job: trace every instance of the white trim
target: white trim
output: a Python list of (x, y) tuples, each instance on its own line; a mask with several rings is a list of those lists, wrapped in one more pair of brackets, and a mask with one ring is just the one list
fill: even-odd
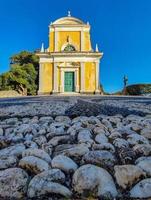
[(58, 31), (55, 31), (55, 51), (58, 51)]
[(58, 91), (58, 66), (57, 68), (58, 63), (54, 63), (54, 68), (53, 72), (54, 70), (53, 77), (53, 93), (57, 93)]
[(42, 91), (42, 87), (43, 89), (42, 85), (43, 87), (42, 82), (42, 78), (43, 68), (43, 64), (41, 62), (39, 65), (39, 88), (38, 93), (41, 93)]
[(85, 42), (84, 37), (84, 31), (82, 29), (81, 34), (81, 51), (84, 51), (84, 46)]
[(62, 68), (60, 69), (61, 71), (61, 81), (60, 88), (60, 92), (64, 93), (65, 92), (64, 89), (64, 73), (67, 72), (74, 72), (74, 89), (75, 91), (73, 92), (79, 92), (78, 77), (79, 69), (78, 68), (70, 67), (67, 66), (66, 68)]
[(79, 93), (80, 89), (79, 84), (79, 69), (76, 69), (75, 72), (75, 91)]
[(45, 58), (60, 57), (83, 57), (81, 56), (88, 57), (92, 57), (101, 58), (103, 55), (103, 53), (101, 52), (83, 51), (85, 52), (78, 51), (76, 52), (48, 52), (42, 53), (40, 52), (35, 54), (37, 55), (41, 58)]
[(61, 79), (60, 88), (60, 92), (62, 92), (63, 94), (64, 90), (64, 71), (61, 67), (60, 72), (61, 70)]
[(49, 27), (49, 33), (56, 31), (55, 30), (55, 28), (53, 27)]
[(59, 63), (58, 68), (73, 68), (71, 69), (75, 68), (79, 68), (80, 67), (80, 63), (77, 63), (77, 65), (73, 65), (73, 63), (69, 62), (64, 62), (60, 64)]
[(95, 69), (96, 73), (95, 77), (96, 76), (95, 78), (96, 82), (95, 80), (95, 85), (96, 89), (95, 87), (95, 93), (96, 93), (100, 92), (99, 87), (99, 74), (100, 76), (99, 71), (99, 66), (100, 68), (99, 63), (100, 62), (95, 62), (96, 68), (95, 66), (96, 71)]
[(76, 24), (84, 25), (84, 22), (81, 20), (77, 18), (69, 16), (65, 17), (63, 17), (56, 20), (52, 23), (52, 25), (56, 25), (60, 24), (58, 25), (63, 24), (61, 25), (67, 24), (64, 22), (69, 22), (69, 20), (72, 24), (74, 21), (74, 24), (78, 25)]
[(86, 57), (82, 56), (84, 57), (61, 57), (47, 58), (40, 58), (40, 62), (42, 63), (46, 63), (47, 61), (47, 63), (58, 62), (97, 62), (98, 60), (98, 58), (92, 57)]
[(54, 59), (53, 61), (53, 58), (40, 58), (40, 62), (43, 63), (53, 63)]
[(57, 27), (53, 28), (55, 27), (50, 27), (49, 32), (52, 32), (56, 31), (61, 32), (67, 31), (71, 32), (78, 31), (84, 31), (89, 32), (90, 31), (90, 27), (81, 27), (67, 26), (68, 27), (63, 26), (61, 27)]
[(77, 57), (72, 57), (66, 58), (68, 57), (64, 58), (66, 57), (58, 58), (60, 57), (55, 57), (54, 60), (54, 62), (97, 62), (98, 60), (98, 58), (91, 57), (93, 58), (89, 57), (90, 58), (84, 57), (79, 58)]
[(82, 62), (81, 65), (81, 85), (80, 83), (81, 87), (80, 91), (81, 93), (85, 91), (85, 63)]
[(67, 68), (69, 67), (65, 68), (61, 68), (61, 70), (64, 72), (71, 72), (69, 71), (74, 72), (78, 69), (76, 68), (72, 68), (74, 67), (70, 68), (71, 67)]

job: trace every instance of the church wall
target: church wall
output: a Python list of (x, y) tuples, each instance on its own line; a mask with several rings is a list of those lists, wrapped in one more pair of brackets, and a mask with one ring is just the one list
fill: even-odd
[(52, 92), (53, 86), (52, 88), (53, 84), (52, 80), (53, 74), (53, 64), (51, 63), (44, 63), (42, 69), (41, 79), (42, 81), (42, 91), (40, 92), (47, 93), (48, 93)]
[[(64, 80), (60, 80), (64, 77), (64, 71), (73, 71), (75, 74), (75, 91), (83, 93), (93, 93), (98, 91), (98, 84), (99, 78), (95, 73), (99, 73), (98, 64), (96, 69), (96, 63), (102, 56), (101, 54), (97, 54), (96, 52), (92, 53), (92, 57), (89, 53), (92, 49), (91, 44), (90, 30), (90, 26), (83, 23), (79, 25), (76, 20), (74, 25), (71, 17), (71, 24), (69, 22), (70, 18), (63, 18), (62, 27), (57, 21), (50, 26), (49, 41), (49, 47), (44, 53), (42, 49), (40, 56), (40, 68), (39, 70), (40, 74), (39, 85), (39, 89), (38, 94), (48, 94), (52, 92), (55, 93), (64, 91)], [(59, 53), (67, 46), (65, 45), (70, 44), (76, 47), (77, 52), (73, 53), (74, 52)], [(55, 64), (55, 70), (53, 69)]]
[[(69, 35), (71, 42), (72, 43), (73, 43), (79, 52), (81, 45), (81, 36), (80, 31), (60, 31), (62, 32), (58, 32), (58, 51), (61, 51), (62, 46), (66, 43), (67, 43), (67, 38)], [(90, 33), (84, 31), (84, 51), (89, 51), (91, 50), (91, 46)], [(54, 52), (55, 50), (55, 32), (50, 32), (49, 37), (49, 48), (50, 52)]]
[(87, 62), (85, 64), (85, 92), (94, 92), (95, 90), (95, 63)]
[(49, 46), (50, 52), (54, 52), (55, 48), (54, 50), (55, 46), (54, 43), (55, 45), (55, 34), (54, 36), (55, 32), (50, 32), (49, 39)]
[(91, 44), (90, 37), (90, 33), (88, 32), (84, 32), (84, 51), (90, 51), (91, 49)]
[(58, 32), (58, 49), (60, 52), (62, 47), (66, 42), (67, 44), (67, 37), (69, 36), (71, 44), (75, 45), (75, 47), (79, 52), (80, 50), (81, 40), (81, 36), (80, 31), (60, 31), (62, 32)]
[(58, 90), (60, 93), (61, 80), (61, 71), (59, 67), (58, 71), (58, 75), (57, 73), (58, 79)]

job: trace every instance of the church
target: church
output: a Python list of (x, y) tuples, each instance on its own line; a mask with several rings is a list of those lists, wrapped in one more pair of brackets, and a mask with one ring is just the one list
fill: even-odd
[(36, 54), (39, 56), (39, 88), (38, 93), (39, 95), (48, 94), (55, 94), (60, 93), (64, 94), (67, 93), (71, 94), (75, 93), (88, 94), (101, 94), (100, 85), (100, 61), (104, 53), (99, 52), (97, 44), (94, 51), (91, 44), (90, 30), (90, 26), (89, 22), (85, 23), (79, 19), (71, 16), (71, 12), (68, 12), (68, 16), (60, 18), (50, 24), (49, 29), (49, 44), (47, 49), (44, 49), (44, 45), (42, 43), (41, 51)]

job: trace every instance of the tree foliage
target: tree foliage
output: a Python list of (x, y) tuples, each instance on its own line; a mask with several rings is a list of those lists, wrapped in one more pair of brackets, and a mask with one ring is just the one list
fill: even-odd
[(33, 53), (27, 51), (23, 51), (19, 53), (14, 55), (10, 58), (10, 61), (12, 65), (17, 64), (22, 66), (22, 65), (31, 63), (35, 67), (36, 71), (38, 71), (39, 63), (39, 61), (38, 56), (37, 56)]
[(151, 92), (151, 84), (136, 84), (134, 85), (130, 85), (126, 87), (126, 94), (129, 95), (141, 95), (150, 94)]
[(32, 53), (25, 51), (24, 51), (11, 57), (11, 66), (10, 71), (7, 72), (2, 74), (0, 77), (0, 86), (1, 90), (8, 90), (12, 89), (18, 91), (20, 94), (25, 95), (32, 95), (36, 94), (38, 79), (38, 57)]

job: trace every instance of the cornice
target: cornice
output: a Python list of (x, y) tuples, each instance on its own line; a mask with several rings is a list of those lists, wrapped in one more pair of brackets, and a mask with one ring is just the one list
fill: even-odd
[(44, 57), (42, 58), (46, 58), (61, 57), (100, 57), (100, 59), (103, 55), (103, 52), (48, 52), (42, 53), (40, 52), (35, 54), (37, 55), (41, 58)]

